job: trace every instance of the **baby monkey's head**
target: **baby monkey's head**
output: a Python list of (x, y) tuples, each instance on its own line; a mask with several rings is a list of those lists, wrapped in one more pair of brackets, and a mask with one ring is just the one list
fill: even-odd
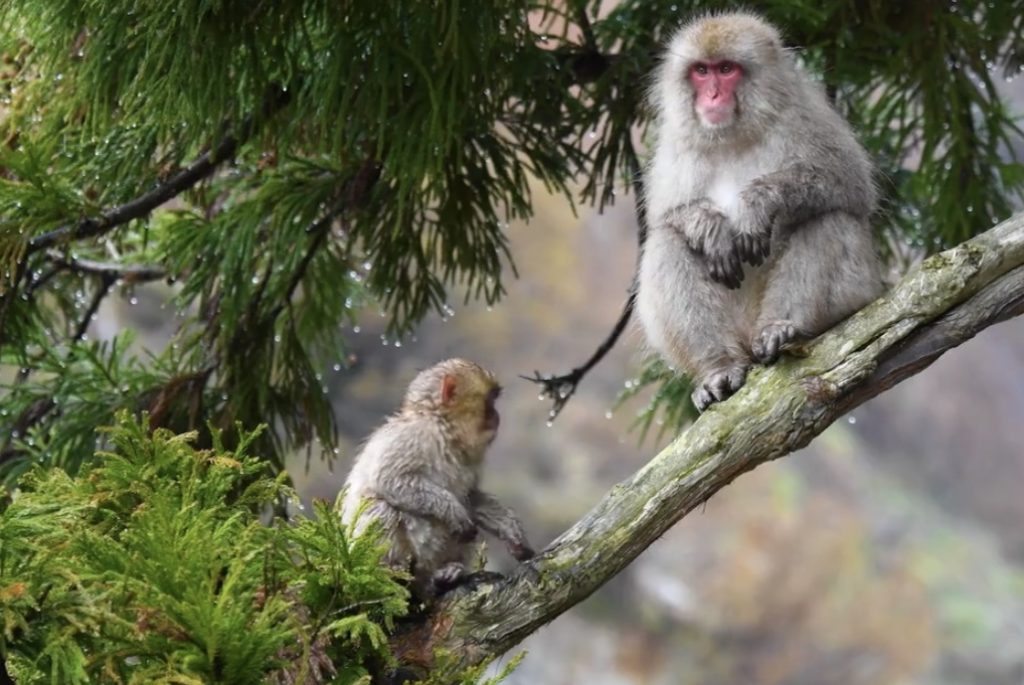
[(495, 377), (490, 371), (471, 361), (457, 358), (446, 360), (420, 372), (409, 386), (402, 411), (425, 411), (436, 413), (457, 429), (468, 448), (485, 447), (494, 440), (500, 423), (500, 418), (495, 405), (501, 389)]

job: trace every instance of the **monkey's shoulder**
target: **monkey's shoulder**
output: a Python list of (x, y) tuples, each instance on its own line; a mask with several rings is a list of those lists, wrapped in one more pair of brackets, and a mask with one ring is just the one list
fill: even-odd
[(399, 414), (391, 417), (369, 437), (363, 446), (357, 461), (361, 463), (407, 462), (411, 465), (432, 461), (435, 456), (444, 452), (448, 441), (442, 424), (427, 417)]

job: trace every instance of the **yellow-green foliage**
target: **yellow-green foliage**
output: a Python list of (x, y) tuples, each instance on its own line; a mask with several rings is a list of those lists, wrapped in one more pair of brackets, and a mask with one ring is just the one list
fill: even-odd
[(261, 521), (274, 504), (292, 496), (282, 479), (269, 477), (266, 463), (245, 453), (255, 434), (246, 435), (234, 451), (224, 450), (215, 434), (212, 449), (196, 449), (193, 435), (174, 435), (123, 415), (109, 433), (112, 451), (98, 454), (91, 468), (73, 479), (60, 469), (33, 470), (0, 518), (0, 651), (20, 683), (258, 683), (275, 670), (308, 660), (310, 650), (322, 649), (344, 675), (338, 682), (360, 682), (367, 673), (364, 663), (389, 661), (385, 632), (406, 609), (407, 593), (379, 562), (381, 548), (374, 536), (352, 537), (326, 503), (316, 506), (316, 519)]

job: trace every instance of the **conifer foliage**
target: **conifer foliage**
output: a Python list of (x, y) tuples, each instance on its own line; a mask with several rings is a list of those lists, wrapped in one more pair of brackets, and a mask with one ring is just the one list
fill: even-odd
[(244, 434), (238, 447), (227, 451), (216, 436), (213, 449), (196, 450), (193, 434), (175, 435), (123, 415), (108, 433), (113, 451), (100, 453), (81, 477), (73, 478), (61, 469), (37, 469), (24, 479), (18, 496), (0, 515), (0, 651), (17, 683), (154, 683), (361, 682), (368, 665), (389, 663), (386, 632), (406, 610), (407, 592), (379, 562), (382, 550), (374, 535), (352, 536), (326, 504), (317, 504), (317, 518), (261, 523), (260, 512), (292, 494), (280, 477), (271, 476), (266, 462), (247, 453), (256, 434)]

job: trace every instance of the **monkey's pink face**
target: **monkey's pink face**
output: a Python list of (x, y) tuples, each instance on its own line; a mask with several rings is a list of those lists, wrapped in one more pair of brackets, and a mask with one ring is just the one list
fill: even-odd
[(706, 126), (713, 128), (723, 127), (732, 123), (737, 111), (736, 89), (743, 77), (743, 71), (740, 65), (731, 61), (724, 60), (713, 62), (697, 62), (689, 67), (688, 78), (695, 91), (695, 109), (702, 123)]

